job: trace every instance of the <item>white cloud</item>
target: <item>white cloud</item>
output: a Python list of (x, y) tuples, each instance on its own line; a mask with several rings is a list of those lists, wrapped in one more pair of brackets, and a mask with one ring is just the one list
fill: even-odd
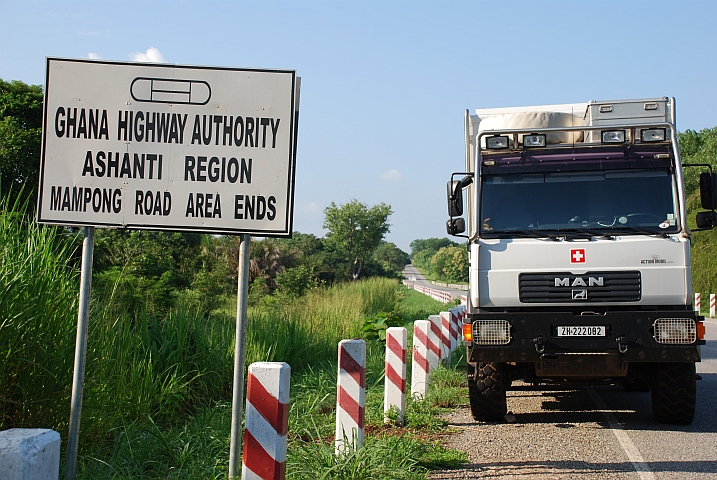
[(165, 59), (161, 53), (158, 49), (154, 47), (149, 47), (145, 53), (137, 52), (130, 54), (130, 58), (132, 61), (143, 62), (149, 62), (160, 63), (165, 62)]
[(89, 36), (93, 36), (98, 35), (98, 32), (92, 31), (79, 31), (78, 34), (80, 35)]
[(308, 214), (313, 214), (321, 211), (321, 207), (315, 202), (313, 202), (308, 205), (302, 208), (302, 212)]
[(102, 57), (98, 54), (93, 52), (89, 52), (87, 55), (87, 58), (90, 59), (102, 59)]
[(392, 169), (383, 173), (379, 176), (381, 180), (386, 181), (396, 181), (402, 179), (403, 177), (402, 173), (398, 170), (396, 169)]

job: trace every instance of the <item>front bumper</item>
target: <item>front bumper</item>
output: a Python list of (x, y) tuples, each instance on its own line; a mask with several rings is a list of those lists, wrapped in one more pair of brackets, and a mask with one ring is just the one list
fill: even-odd
[[(696, 316), (695, 312), (687, 310), (666, 310), (662, 311), (610, 311), (595, 315), (577, 315), (571, 312), (503, 312), (471, 314), (463, 321), (472, 323), (477, 320), (506, 320), (510, 325), (510, 342), (503, 345), (490, 345), (468, 344), (469, 362), (542, 362), (547, 357), (557, 356), (567, 362), (582, 360), (600, 362), (599, 356), (607, 354), (618, 357), (604, 361), (624, 363), (683, 362), (700, 362), (700, 345), (705, 341), (698, 340), (691, 344), (659, 344), (653, 336), (653, 324), (657, 318), (686, 318), (700, 321), (704, 318)], [(606, 326), (605, 336), (558, 337), (558, 326)], [(589, 354), (578, 357), (579, 354)]]

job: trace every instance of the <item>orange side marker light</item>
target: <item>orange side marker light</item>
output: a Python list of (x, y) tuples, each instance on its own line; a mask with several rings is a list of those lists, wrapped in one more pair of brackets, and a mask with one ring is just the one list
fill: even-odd
[(696, 322), (696, 326), (697, 338), (699, 340), (703, 340), (705, 336), (705, 326), (703, 322)]
[(463, 326), (463, 338), (465, 342), (473, 343), (472, 342), (472, 324), (470, 323), (464, 323)]

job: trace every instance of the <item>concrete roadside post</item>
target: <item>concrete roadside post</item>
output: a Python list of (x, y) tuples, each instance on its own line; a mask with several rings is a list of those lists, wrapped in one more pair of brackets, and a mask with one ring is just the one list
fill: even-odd
[(441, 348), (441, 357), (445, 362), (447, 366), (450, 366), (451, 354), (452, 353), (451, 346), (451, 331), (452, 313), (449, 311), (440, 312), (441, 322), (441, 334), (440, 338), (441, 342), (440, 344)]
[(287, 440), (290, 379), (291, 369), (287, 363), (279, 362), (258, 362), (249, 366), (248, 373), (246, 407), (246, 425), (244, 436), (242, 479), (275, 480), (284, 480), (286, 472)]
[(403, 327), (392, 327), (387, 329), (386, 336), (385, 383), (384, 406), (384, 423), (390, 423), (389, 412), (395, 407), (398, 413), (397, 417), (395, 420), (398, 425), (403, 425), (405, 416), (406, 400), (406, 364), (407, 330)]
[(439, 365), (443, 358), (442, 353), (442, 343), (441, 334), (442, 322), (441, 315), (430, 315), (428, 319), (430, 323), (430, 326), (428, 334), (428, 343), (429, 351), (428, 358), (431, 370), (435, 370)]
[(60, 448), (60, 436), (58, 432), (48, 429), (33, 429), (14, 428), (0, 432), (0, 480), (57, 480), (59, 476)]
[(338, 365), (335, 449), (336, 454), (340, 455), (349, 450), (357, 450), (362, 447), (364, 438), (365, 390), (366, 344), (364, 340), (341, 340), (338, 347)]
[(458, 346), (459, 324), (459, 311), (458, 306), (450, 310), (451, 317), (450, 324), (450, 332), (451, 336), (450, 341), (450, 349), (451, 353), (455, 351)]
[(698, 315), (700, 314), (701, 306), (701, 294), (699, 293), (695, 293), (694, 296), (694, 307), (695, 313), (696, 311)]
[(412, 357), (412, 371), (411, 394), (413, 398), (420, 399), (425, 398), (428, 390), (430, 375), (430, 364), (428, 359), (429, 353), (429, 343), (430, 321), (424, 320), (419, 320), (414, 322)]

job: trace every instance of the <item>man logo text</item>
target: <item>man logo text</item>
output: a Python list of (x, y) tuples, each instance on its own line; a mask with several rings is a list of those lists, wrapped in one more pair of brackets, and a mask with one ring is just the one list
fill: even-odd
[(556, 277), (554, 280), (554, 285), (557, 287), (565, 286), (566, 287), (574, 287), (578, 286), (583, 287), (604, 286), (604, 281), (603, 277), (588, 277), (587, 284), (582, 277), (576, 277), (571, 283), (569, 277), (563, 278)]

